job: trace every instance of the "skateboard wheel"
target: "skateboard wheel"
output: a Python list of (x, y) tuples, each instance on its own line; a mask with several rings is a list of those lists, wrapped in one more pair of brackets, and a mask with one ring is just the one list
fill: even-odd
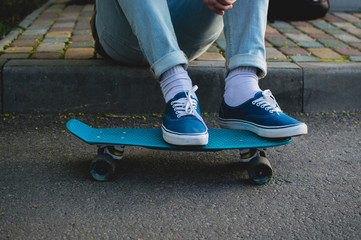
[(248, 168), (248, 173), (251, 180), (257, 184), (261, 185), (266, 183), (270, 181), (273, 175), (273, 171), (270, 163), (267, 158), (266, 158), (261, 155), (254, 158), (250, 161)]
[(109, 180), (114, 177), (115, 174), (116, 162), (112, 157), (106, 154), (98, 154), (94, 159), (91, 164), (90, 172), (92, 177), (96, 180), (99, 181), (105, 181)]

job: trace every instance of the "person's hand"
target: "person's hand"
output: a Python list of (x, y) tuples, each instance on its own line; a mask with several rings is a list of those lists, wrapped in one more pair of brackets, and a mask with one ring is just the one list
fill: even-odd
[(235, 0), (203, 0), (206, 5), (214, 12), (219, 15), (224, 15), (224, 11), (232, 8), (233, 7), (232, 4), (237, 1)]

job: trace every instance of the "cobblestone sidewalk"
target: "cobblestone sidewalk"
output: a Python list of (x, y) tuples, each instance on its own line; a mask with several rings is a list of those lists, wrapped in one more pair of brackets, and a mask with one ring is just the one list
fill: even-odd
[[(13, 59), (78, 59), (101, 58), (94, 50), (94, 41), (92, 37), (89, 23), (93, 9), (93, 5), (71, 5), (69, 0), (52, 0), (30, 15), (21, 23), (19, 28), (8, 34), (6, 38), (0, 41), (0, 58)], [(325, 18), (313, 21), (288, 23), (278, 21), (268, 24), (266, 34), (267, 61), (310, 62), (328, 61), (361, 62), (361, 13), (330, 12)], [(226, 51), (226, 46), (223, 34), (215, 44), (197, 60), (225, 60), (220, 52)]]

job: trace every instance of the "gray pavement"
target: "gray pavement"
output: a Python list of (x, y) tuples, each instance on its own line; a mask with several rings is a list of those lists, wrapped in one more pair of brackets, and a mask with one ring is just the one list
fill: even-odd
[[(291, 144), (268, 150), (268, 155), (275, 171), (274, 180), (263, 186), (256, 186), (248, 182), (246, 172), (238, 164), (238, 151), (226, 151), (211, 153), (172, 152), (130, 147), (126, 148), (125, 157), (119, 164), (118, 175), (114, 181), (102, 183), (91, 181), (88, 171), (89, 163), (96, 153), (96, 147), (85, 144), (64, 130), (66, 121), (75, 117), (94, 126), (109, 127), (158, 127), (161, 119), (156, 115), (135, 116), (71, 114), (35, 115), (1, 115), (0, 128), (0, 239), (359, 239), (361, 235), (360, 225), (361, 221), (361, 143), (360, 114), (334, 113), (317, 114), (291, 115), (308, 124), (310, 132), (307, 136), (295, 138)], [(207, 114), (204, 119), (210, 127), (218, 127), (214, 114)]]

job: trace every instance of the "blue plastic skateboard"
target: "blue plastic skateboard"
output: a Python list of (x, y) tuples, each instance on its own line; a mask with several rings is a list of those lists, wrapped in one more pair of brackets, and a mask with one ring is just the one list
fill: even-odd
[(116, 160), (122, 159), (125, 146), (139, 146), (154, 149), (182, 151), (217, 151), (229, 149), (240, 149), (242, 162), (246, 162), (249, 176), (255, 183), (260, 184), (266, 183), (272, 178), (273, 172), (271, 165), (265, 156), (263, 149), (287, 144), (291, 142), (291, 138), (275, 139), (268, 139), (262, 138), (248, 131), (227, 129), (209, 129), (209, 143), (205, 146), (172, 146), (163, 141), (161, 129), (141, 128), (93, 128), (77, 120), (73, 119), (66, 124), (69, 131), (83, 141), (92, 145), (98, 145), (98, 154), (92, 162), (90, 171), (92, 176), (95, 180), (102, 181), (110, 180), (114, 176), (115, 172)]

